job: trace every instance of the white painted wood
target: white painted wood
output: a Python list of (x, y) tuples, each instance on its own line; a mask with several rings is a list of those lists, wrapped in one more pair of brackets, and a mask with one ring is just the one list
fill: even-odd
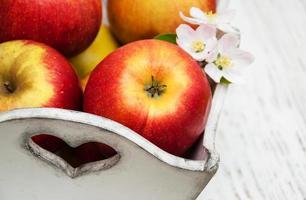
[(221, 156), (220, 166), (218, 172), (198, 199), (205, 200), (306, 200), (306, 194), (306, 0), (260, 0), (256, 1), (240, 0), (232, 0), (230, 7), (237, 10), (237, 16), (233, 24), (240, 29), (242, 34), (241, 48), (251, 51), (256, 56), (256, 61), (251, 67), (247, 82), (243, 85), (234, 85), (229, 89), (223, 113), (218, 126), (216, 143), (217, 149)]
[(216, 87), (214, 94), (212, 105), (209, 115), (205, 129), (205, 131), (203, 143), (206, 149), (208, 149), (210, 153), (210, 160), (207, 164), (207, 169), (214, 171), (217, 170), (218, 165), (219, 161), (219, 153), (217, 153), (215, 145), (215, 141), (216, 137), (218, 124), (222, 111), (224, 103), (228, 89), (228, 86), (220, 84)]
[[(124, 128), (117, 127), (114, 132), (103, 128), (112, 125), (111, 121), (106, 122), (95, 115), (100, 125), (96, 126), (85, 123), (73, 122), (73, 120), (64, 120), (52, 118), (49, 114), (49, 117), (14, 119), (0, 123), (0, 199), (3, 200), (42, 200), (66, 199), (81, 200), (87, 199), (94, 200), (108, 199), (123, 200), (130, 199), (141, 200), (145, 199), (172, 200), (184, 200), (195, 199), (203, 189), (214, 174), (203, 171), (196, 171), (183, 169), (169, 165), (156, 157), (127, 138), (125, 137), (130, 133), (124, 133)], [(58, 162), (53, 165), (50, 164), (50, 155), (43, 159), (36, 156), (27, 148), (28, 139), (32, 136), (41, 133), (46, 133), (61, 138), (70, 146), (75, 147), (88, 142), (98, 142), (103, 143), (114, 148), (120, 156), (120, 160), (109, 168), (97, 171), (93, 170), (87, 173), (74, 178), (65, 174)], [(81, 113), (74, 112), (67, 115), (74, 118)], [(64, 114), (58, 110), (55, 110), (61, 117), (68, 117)], [(82, 118), (83, 121), (88, 119)]]
[[(42, 160), (52, 165), (57, 167), (67, 174), (67, 176), (71, 177), (72, 178), (76, 178), (76, 177), (104, 170), (106, 170), (116, 165), (120, 159), (120, 154), (117, 153), (117, 154), (109, 158), (93, 162), (86, 163), (76, 167), (71, 166), (66, 160), (59, 156), (43, 148), (33, 141), (31, 137), (34, 136), (30, 134), (30, 135), (27, 134), (24, 139), (25, 143), (26, 150), (32, 152), (33, 156), (39, 157)], [(69, 140), (69, 145), (70, 145), (74, 147), (78, 146), (81, 141), (79, 137), (78, 140)], [(84, 138), (83, 142), (87, 140), (85, 135), (84, 134)], [(37, 135), (42, 134), (40, 133), (34, 133), (34, 135)], [(62, 135), (62, 139), (66, 136)], [(33, 165), (38, 164), (33, 162)], [(22, 135), (21, 133), (21, 137), (23, 137)], [(51, 134), (53, 133), (48, 133)]]
[[(119, 137), (123, 137), (131, 141), (148, 152), (153, 156), (170, 165), (178, 168), (185, 169), (193, 171), (208, 171), (214, 173), (217, 168), (218, 163), (218, 159), (210, 160), (209, 155), (204, 155), (204, 159), (200, 160), (192, 160), (179, 157), (171, 154), (161, 149), (141, 136), (130, 129), (112, 120), (102, 117), (87, 113), (54, 108), (29, 108), (25, 109), (18, 109), (6, 112), (0, 113), (0, 123), (12, 120), (21, 119), (41, 118), (46, 119), (55, 119), (81, 123), (99, 127), (112, 132)], [(214, 151), (214, 155), (217, 156), (213, 145), (215, 137), (215, 128), (212, 128), (218, 124), (214, 121), (218, 120), (218, 117), (212, 117), (212, 120), (207, 124), (211, 123), (212, 130), (207, 134), (205, 142), (210, 148), (209, 150)], [(218, 92), (219, 95), (215, 102), (223, 102), (224, 95), (221, 94), (227, 91), (223, 89)], [(215, 112), (211, 113), (212, 116), (219, 116), (220, 108), (215, 110), (219, 112)], [(0, 125), (0, 133), (3, 132)], [(207, 168), (207, 163), (209, 163), (209, 168)], [(216, 104), (220, 107), (220, 103)], [(214, 105), (211, 106), (214, 108)]]

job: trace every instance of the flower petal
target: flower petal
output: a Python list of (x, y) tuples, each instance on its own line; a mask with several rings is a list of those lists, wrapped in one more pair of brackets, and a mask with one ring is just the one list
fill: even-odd
[(206, 51), (210, 52), (208, 53), (215, 52), (217, 49), (217, 43), (218, 45), (217, 40), (216, 38), (211, 38), (207, 40), (206, 41)]
[(221, 54), (232, 50), (233, 49), (239, 48), (238, 47), (240, 41), (239, 40), (239, 36), (235, 34), (230, 33), (226, 33), (228, 34), (223, 35), (221, 39), (219, 40), (218, 45), (219, 50)]
[(177, 37), (176, 41), (179, 47), (186, 51), (187, 52), (189, 52), (189, 49), (187, 44), (182, 40), (178, 38)]
[(210, 78), (211, 78), (217, 83), (219, 83), (221, 79), (223, 76), (223, 71), (219, 70), (214, 64), (210, 63), (211, 64), (207, 64), (204, 69), (204, 70)]
[(206, 23), (204, 20), (200, 19), (198, 19), (187, 17), (181, 12), (179, 14), (182, 19), (186, 22), (190, 23), (191, 24), (197, 24), (197, 25), (202, 23)]
[(176, 32), (178, 39), (182, 41), (188, 43), (186, 42), (191, 42), (196, 35), (195, 31), (190, 26), (185, 24), (181, 24), (176, 30)]
[(216, 49), (212, 49), (214, 50), (210, 51), (206, 59), (205, 59), (207, 63), (213, 63), (217, 58), (218, 54), (218, 50)]
[(238, 29), (234, 27), (230, 24), (219, 24), (218, 23), (217, 28), (223, 32), (224, 33), (229, 33), (239, 35), (240, 33), (239, 29)]
[(215, 27), (211, 25), (205, 24), (201, 24), (196, 30), (196, 34), (199, 39), (202, 38), (200, 39), (206, 40), (211, 39), (216, 37), (216, 33), (217, 31), (216, 27)]
[(205, 20), (207, 20), (207, 16), (206, 15), (201, 9), (194, 7), (193, 6), (190, 10), (190, 15), (194, 18)]
[(242, 77), (244, 77), (242, 72), (238, 70), (234, 70), (233, 69), (229, 70), (224, 70), (223, 73), (224, 78), (231, 82), (232, 83), (240, 83), (244, 82), (244, 78)]
[(228, 52), (228, 56), (233, 60), (234, 66), (235, 67), (242, 67), (244, 68), (249, 65), (253, 62), (254, 62), (254, 56), (248, 52), (241, 50), (237, 48), (238, 49), (234, 49)]
[(202, 52), (197, 53), (195, 52), (191, 52), (190, 55), (196, 60), (201, 62), (205, 60), (208, 56), (208, 52), (204, 51)]

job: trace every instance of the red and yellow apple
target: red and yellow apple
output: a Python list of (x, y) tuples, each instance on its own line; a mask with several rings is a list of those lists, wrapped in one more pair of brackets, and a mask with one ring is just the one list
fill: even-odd
[(82, 93), (77, 75), (72, 67), (66, 59), (54, 49), (43, 44), (27, 40), (17, 40), (3, 43), (0, 44), (0, 111), (5, 111), (17, 108), (34, 107), (54, 107), (70, 109), (80, 109), (82, 102)]
[(0, 43), (11, 40), (22, 39), (27, 39), (45, 43), (53, 47), (67, 56), (75, 55), (88, 47), (94, 39), (100, 27), (102, 16), (101, 0), (36, 0), (5, 0), (0, 2)]
[(83, 107), (84, 111), (112, 119), (130, 128), (161, 148), (175, 155), (183, 155), (195, 142), (203, 132), (210, 106), (211, 100), (211, 92), (209, 84), (205, 75), (196, 61), (176, 45), (167, 42), (156, 40), (144, 40), (131, 43), (118, 49), (105, 58), (94, 70), (91, 74), (85, 90)]
[(108, 0), (108, 5), (107, 7), (109, 20), (111, 29), (115, 35), (122, 43), (126, 43), (137, 40), (144, 39), (149, 39), (159, 34), (168, 33), (173, 33), (178, 26), (185, 22), (179, 17), (179, 12), (182, 11), (185, 15), (189, 15), (189, 11), (191, 7), (197, 7), (207, 12), (211, 11), (215, 12), (216, 6), (216, 0)]

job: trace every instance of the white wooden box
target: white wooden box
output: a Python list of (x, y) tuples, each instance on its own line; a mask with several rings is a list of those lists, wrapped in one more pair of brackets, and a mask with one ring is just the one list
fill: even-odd
[[(0, 200), (13, 200), (17, 199), (30, 200), (42, 199), (46, 200), (63, 199), (70, 199), (79, 200), (88, 199), (92, 200), (111, 199), (117, 200), (130, 199), (140, 200), (145, 199), (164, 200), (185, 200), (196, 199), (212, 177), (218, 168), (219, 157), (214, 148), (214, 142), (217, 124), (225, 95), (227, 90), (226, 86), (218, 85), (214, 95), (211, 112), (209, 116), (204, 136), (204, 147), (201, 141), (199, 147), (194, 153), (194, 159), (186, 159), (174, 156), (162, 150), (142, 137), (126, 127), (108, 119), (85, 113), (52, 108), (19, 109), (0, 114)], [(115, 149), (118, 153), (117, 157), (81, 166), (79, 172), (85, 171), (85, 173), (73, 178), (69, 176), (76, 172), (73, 168), (69, 167), (65, 160), (57, 157), (55, 164), (48, 162), (54, 158), (54, 154), (43, 152), (37, 148), (33, 155), (33, 146), (29, 149), (30, 137), (41, 133), (47, 133), (58, 137), (67, 142), (70, 146), (75, 147), (90, 141), (100, 142), (108, 145)], [(36, 155), (39, 154), (44, 155), (44, 158)], [(196, 161), (196, 157), (203, 157)]]

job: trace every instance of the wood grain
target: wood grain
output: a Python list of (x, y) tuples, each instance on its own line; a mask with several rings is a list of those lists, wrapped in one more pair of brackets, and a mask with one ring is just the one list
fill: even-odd
[(273, 0), (257, 1), (233, 0), (230, 7), (238, 10), (234, 25), (240, 28), (242, 33), (242, 49), (250, 51), (255, 55), (256, 61), (251, 67), (246, 85), (236, 85), (231, 87), (226, 100), (225, 106), (218, 129), (216, 145), (221, 155), (220, 168), (216, 175), (198, 199), (212, 200), (229, 200), (233, 199), (252, 200), (306, 200), (306, 194), (306, 56), (306, 0)]

